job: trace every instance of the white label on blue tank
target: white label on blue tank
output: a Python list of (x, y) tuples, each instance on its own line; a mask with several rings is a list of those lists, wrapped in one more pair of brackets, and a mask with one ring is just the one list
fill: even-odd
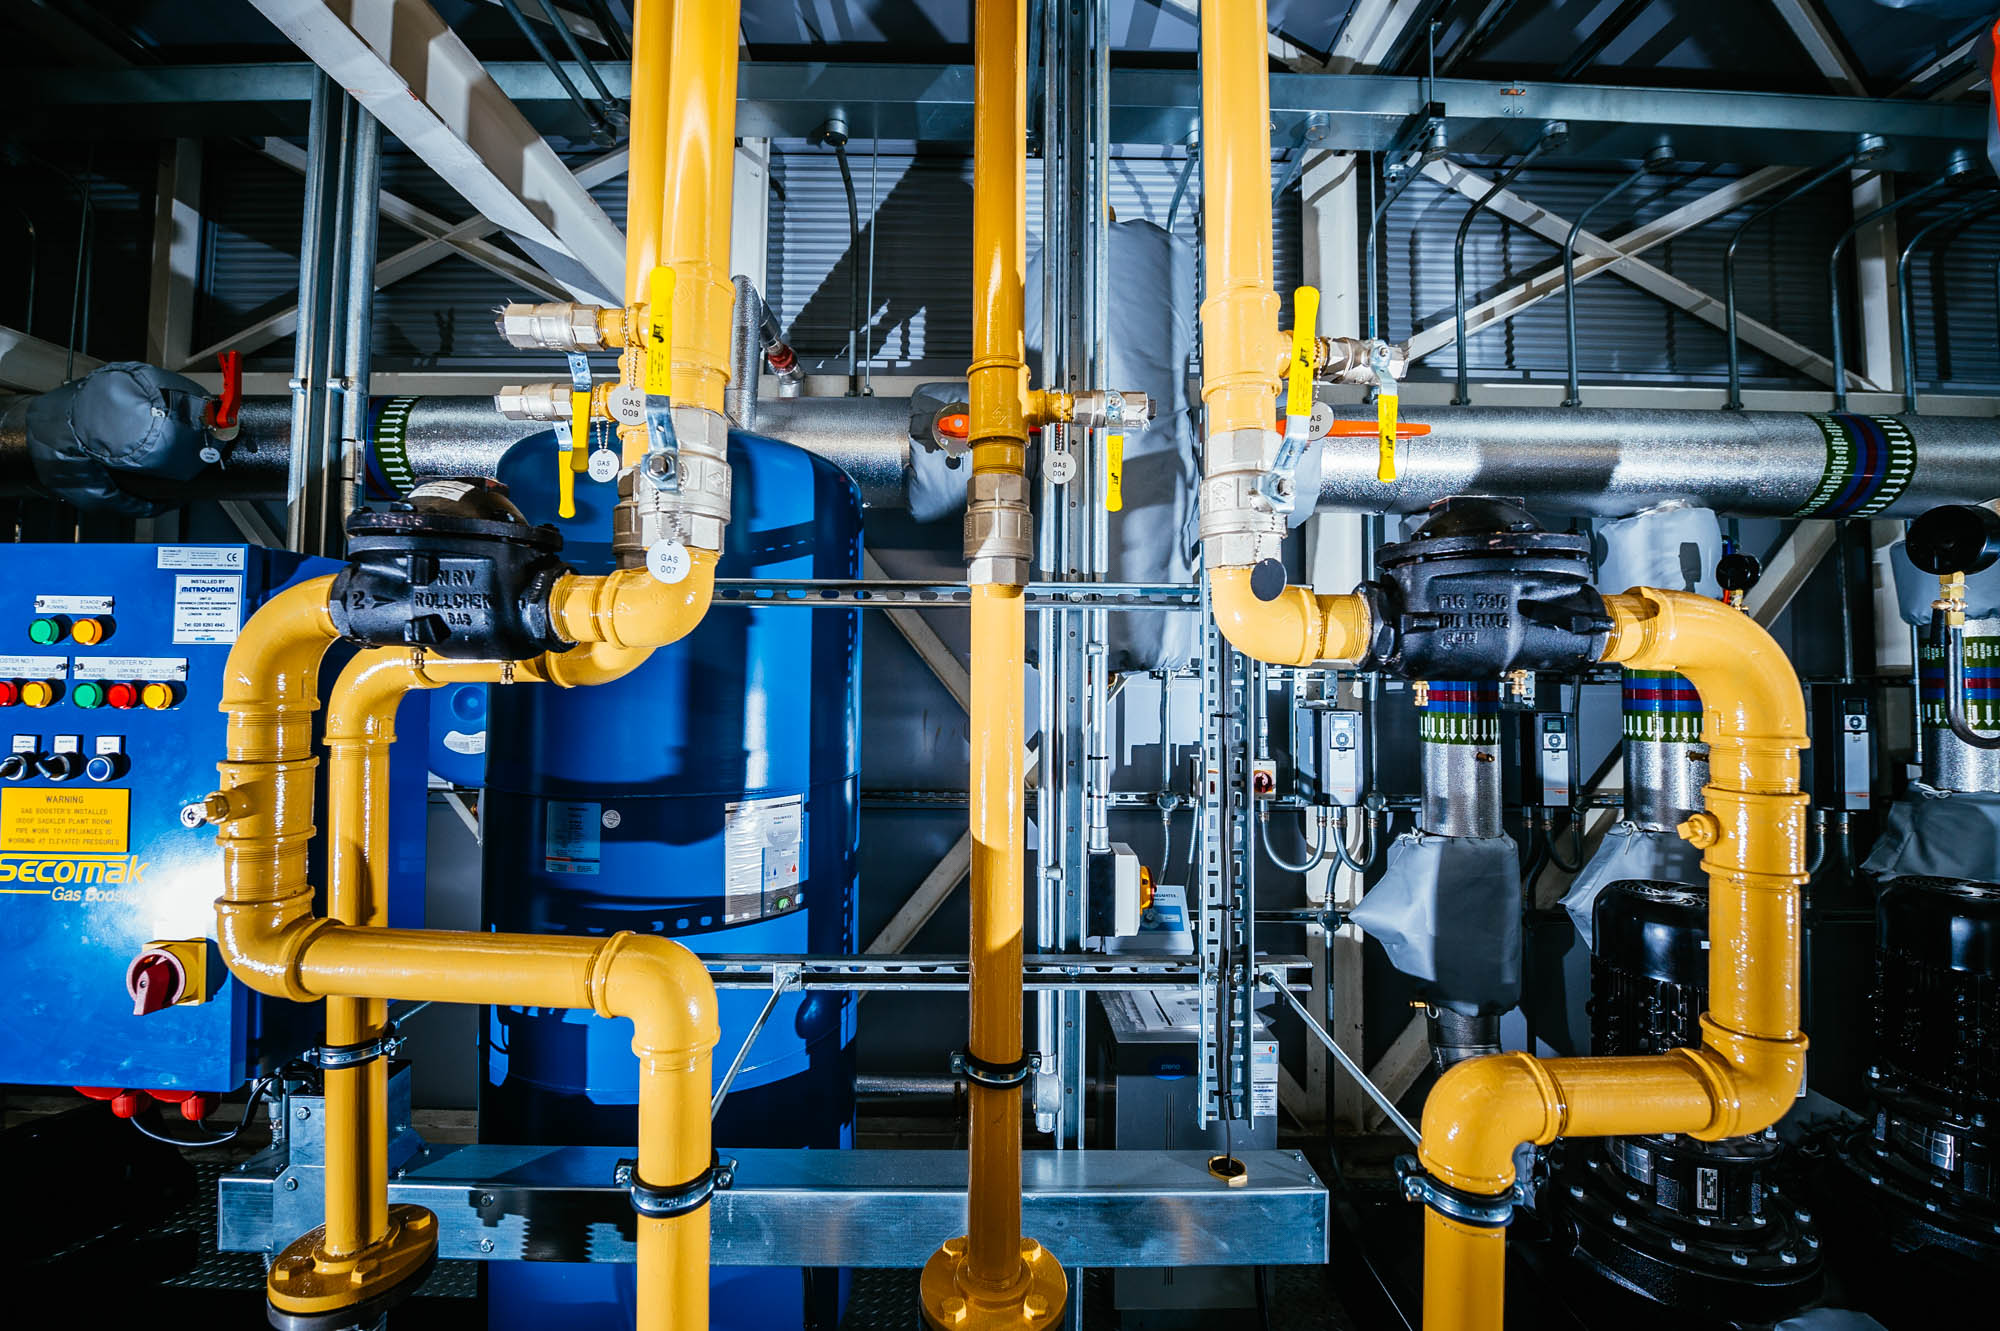
[(595, 802), (551, 802), (546, 806), (545, 869), (548, 873), (573, 875), (594, 875), (599, 874), (601, 806)]
[(737, 923), (789, 911), (800, 904), (803, 815), (802, 795), (793, 795), (729, 803), (725, 808), (725, 923)]

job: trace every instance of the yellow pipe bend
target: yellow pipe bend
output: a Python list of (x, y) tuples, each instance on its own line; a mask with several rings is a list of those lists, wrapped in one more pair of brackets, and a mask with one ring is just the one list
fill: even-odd
[[(1803, 694), (1788, 661), (1763, 629), (1739, 611), (1694, 595), (1642, 588), (1604, 599), (1614, 626), (1601, 659), (1640, 669), (1678, 672), (1694, 683), (1704, 703), (1703, 740), (1711, 747), (1711, 784), (1704, 790), (1708, 811), (1683, 825), (1682, 834), (1703, 848), (1710, 895), (1710, 1009), (1701, 1017), (1702, 1045), (1649, 1057), (1538, 1060), (1522, 1052), (1469, 1060), (1441, 1076), (1424, 1108), (1419, 1157), (1434, 1179), (1467, 1192), (1495, 1196), (1513, 1183), (1512, 1153), (1522, 1141), (1545, 1144), (1559, 1137), (1681, 1132), (1709, 1141), (1757, 1132), (1776, 1122), (1794, 1100), (1802, 1081), (1807, 1040), (1799, 1027), (1799, 888), (1805, 880), (1804, 798), (1799, 792), (1798, 755), (1807, 745)], [(1449, 1223), (1433, 1212), (1426, 1222), (1425, 1325), (1435, 1331), (1498, 1327), (1503, 1301), (1500, 1231)], [(1462, 1282), (1475, 1272), (1482, 1288), (1469, 1292)]]
[[(687, 635), (704, 617), (711, 602), (718, 552), (690, 547), (691, 566), (687, 576), (677, 584), (662, 583), (643, 568), (623, 569), (601, 576), (570, 575), (559, 579), (550, 596), (550, 613), (558, 632), (569, 641), (581, 644), (604, 644), (623, 649), (650, 649), (668, 645)], [(600, 653), (596, 659), (606, 665), (622, 658)], [(563, 673), (560, 667), (551, 665), (552, 678)], [(584, 683), (586, 672), (573, 677)]]
[(1208, 574), (1211, 609), (1223, 636), (1244, 655), (1272, 664), (1307, 666), (1322, 661), (1356, 660), (1367, 646), (1372, 622), (1364, 599), (1354, 594), (1317, 595), (1304, 586), (1287, 586), (1276, 600), (1259, 601), (1250, 588), (1250, 568), (1212, 568)]

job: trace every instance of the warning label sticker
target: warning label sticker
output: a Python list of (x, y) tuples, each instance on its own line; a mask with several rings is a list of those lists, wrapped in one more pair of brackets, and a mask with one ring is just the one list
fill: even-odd
[(725, 806), (725, 923), (739, 923), (789, 911), (803, 903), (800, 889), (803, 818), (802, 796), (793, 795), (732, 803)]
[(220, 574), (180, 574), (175, 577), (173, 640), (176, 644), (229, 644), (235, 642), (239, 632), (243, 580), (240, 575)]
[(544, 864), (546, 873), (571, 875), (597, 875), (600, 871), (600, 829), (601, 805), (596, 802), (568, 802), (552, 801), (546, 807)]
[(17, 788), (0, 791), (0, 851), (81, 854), (125, 853), (128, 849), (129, 789), (72, 790)]

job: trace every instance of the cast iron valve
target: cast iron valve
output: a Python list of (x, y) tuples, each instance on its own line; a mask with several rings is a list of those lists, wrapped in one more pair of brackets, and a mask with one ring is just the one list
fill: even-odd
[(348, 518), (349, 564), (334, 580), (331, 611), (335, 626), (345, 639), (370, 646), (416, 646), (446, 658), (517, 660), (569, 647), (552, 625), (547, 601), (556, 581), (571, 570), (558, 556), (562, 536), (553, 526), (532, 526), (507, 497), (507, 486), (484, 477), (428, 481), (385, 510), (359, 510)]
[(1383, 577), (1362, 587), (1376, 629), (1363, 666), (1387, 669), (1408, 679), (1501, 677), (1518, 670), (1572, 670), (1599, 659), (1612, 625), (1601, 598), (1591, 585), (1587, 537), (1546, 531), (1516, 498), (1452, 497), (1433, 505), (1428, 520), (1410, 541), (1384, 546), (1376, 558)]

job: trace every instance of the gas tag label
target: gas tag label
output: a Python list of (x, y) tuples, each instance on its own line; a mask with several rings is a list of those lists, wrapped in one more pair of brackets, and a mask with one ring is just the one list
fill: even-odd
[(177, 644), (229, 644), (235, 642), (240, 629), (243, 579), (239, 574), (195, 575), (176, 575), (173, 614), (173, 641)]
[(663, 584), (674, 585), (686, 579), (691, 569), (691, 560), (686, 547), (678, 540), (657, 541), (647, 549), (647, 566), (651, 575)]
[(591, 480), (602, 483), (615, 479), (620, 469), (620, 456), (608, 448), (598, 448), (591, 453), (587, 461), (587, 472)]
[(547, 873), (568, 875), (595, 875), (599, 873), (601, 804), (595, 802), (551, 802), (546, 806), (544, 867)]
[(53, 853), (61, 855), (123, 854), (128, 848), (129, 790), (124, 788), (78, 789), (16, 788), (0, 791), (0, 851), (9, 856), (22, 853)]
[(245, 550), (240, 547), (182, 546), (162, 546), (157, 550), (156, 567), (162, 569), (215, 570), (242, 570), (245, 566)]

